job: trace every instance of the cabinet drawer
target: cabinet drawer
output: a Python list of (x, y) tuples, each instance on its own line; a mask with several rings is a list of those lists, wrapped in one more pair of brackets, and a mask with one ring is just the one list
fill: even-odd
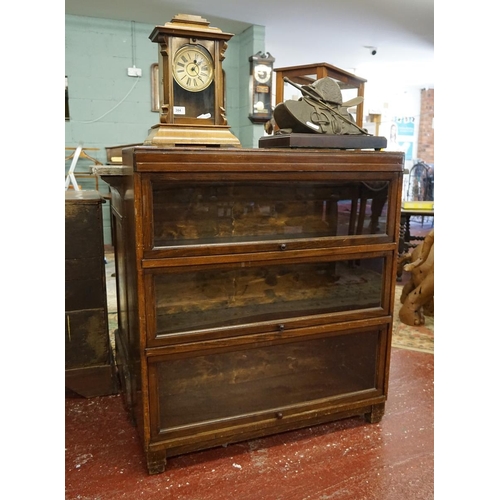
[[(347, 244), (346, 236), (370, 235), (389, 240), (389, 230), (387, 222), (388, 205), (396, 202), (389, 194), (392, 177), (385, 180), (348, 181), (340, 179), (334, 181), (331, 176), (316, 181), (306, 180), (292, 182), (252, 180), (219, 182), (195, 181), (191, 178), (186, 182), (177, 181), (145, 180), (143, 185), (144, 197), (151, 206), (145, 205), (145, 228), (152, 228), (151, 234), (146, 234), (145, 250), (164, 251), (182, 247), (183, 255), (196, 254), (200, 245), (215, 245), (211, 252), (227, 251), (224, 245), (258, 242), (264, 251), (266, 242), (286, 240), (299, 242), (318, 238), (335, 239), (339, 245)], [(236, 253), (242, 249), (235, 248)]]
[(207, 351), (193, 350), (179, 355), (151, 357), (148, 363), (153, 440), (169, 441), (172, 446), (179, 445), (195, 434), (199, 442), (206, 431), (218, 436), (229, 435), (253, 425), (267, 421), (269, 426), (277, 426), (309, 413), (314, 414), (341, 411), (349, 401), (369, 401), (382, 395), (384, 375), (379, 368), (387, 339), (387, 325), (379, 328), (373, 327), (360, 331), (309, 339), (299, 338), (267, 344), (236, 345), (219, 350)]
[(312, 324), (312, 318), (324, 317), (324, 322), (332, 322), (331, 314), (353, 311), (365, 311), (379, 309), (379, 314), (390, 314), (380, 308), (389, 306), (383, 300), (384, 271), (387, 265), (386, 256), (382, 255), (349, 260), (317, 259), (284, 261), (277, 263), (252, 262), (227, 266), (202, 266), (150, 272), (147, 277), (148, 346), (186, 341), (188, 335), (193, 341), (218, 334), (222, 336), (241, 335), (245, 328), (251, 328), (254, 332), (274, 330), (278, 323), (284, 322), (283, 327), (303, 327)]

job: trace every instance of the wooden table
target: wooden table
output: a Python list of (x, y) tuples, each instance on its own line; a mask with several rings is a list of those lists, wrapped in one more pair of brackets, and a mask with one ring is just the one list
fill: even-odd
[(400, 228), (399, 255), (406, 253), (409, 249), (417, 246), (417, 244), (412, 244), (411, 241), (423, 241), (425, 237), (411, 235), (410, 228), (410, 220), (412, 216), (434, 217), (434, 209), (401, 209)]

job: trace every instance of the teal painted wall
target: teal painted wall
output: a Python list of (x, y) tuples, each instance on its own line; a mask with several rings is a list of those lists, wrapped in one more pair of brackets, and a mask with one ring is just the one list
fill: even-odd
[[(73, 16), (66, 16), (66, 34), (65, 70), (68, 81), (68, 88), (70, 120), (66, 122), (66, 145), (76, 146), (79, 142), (83, 142), (84, 146), (101, 148), (95, 157), (102, 162), (106, 162), (105, 146), (143, 142), (147, 135), (149, 127), (157, 122), (158, 113), (150, 111), (150, 67), (157, 59), (157, 45), (152, 43), (148, 37), (152, 30), (151, 26), (135, 23), (135, 51), (132, 46), (132, 23), (128, 22)], [(135, 66), (142, 69), (142, 77), (134, 78), (127, 76), (127, 68), (132, 66), (133, 52), (135, 53)]]
[[(88, 153), (102, 163), (106, 163), (106, 147), (126, 144), (141, 143), (147, 138), (150, 127), (158, 123), (159, 113), (151, 111), (151, 84), (150, 69), (152, 64), (157, 62), (157, 44), (150, 41), (149, 36), (155, 26), (116, 20), (65, 15), (65, 73), (68, 79), (68, 91), (70, 120), (65, 122), (65, 146), (76, 147), (80, 142), (85, 147), (100, 149)], [(243, 147), (258, 147), (258, 139), (264, 134), (262, 124), (253, 125), (248, 118), (249, 110), (249, 57), (259, 51), (265, 51), (265, 27), (254, 26), (230, 39), (223, 63), (226, 79), (226, 114), (231, 131), (240, 141)], [(109, 205), (104, 206), (104, 236), (106, 245), (111, 244), (109, 213)], [(76, 171), (87, 173), (93, 164), (89, 160), (79, 159)], [(134, 65), (142, 70), (142, 77), (129, 77), (126, 70)], [(78, 182), (83, 189), (95, 189), (94, 181), (78, 178)], [(100, 180), (99, 189), (103, 194), (108, 192), (108, 186)], [(66, 163), (66, 174), (71, 163), (68, 159)]]

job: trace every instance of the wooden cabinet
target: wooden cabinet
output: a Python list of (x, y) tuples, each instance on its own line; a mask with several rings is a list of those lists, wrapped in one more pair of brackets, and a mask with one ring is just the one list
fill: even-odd
[(66, 312), (65, 331), (65, 387), (85, 397), (113, 394), (117, 392), (116, 379), (112, 365), (112, 357), (108, 326), (107, 300), (104, 253), (102, 211), (103, 197), (95, 190), (82, 191), (67, 190), (65, 196), (65, 308)]
[(181, 148), (163, 149), (144, 146), (124, 149), (124, 167), (102, 167), (100, 176), (111, 186), (116, 248), (119, 325), (117, 336), (117, 356), (128, 406), (135, 418), (143, 440), (150, 474), (162, 472), (170, 456), (358, 415), (373, 423), (382, 418), (387, 395), (404, 155), (398, 152), (279, 149)]

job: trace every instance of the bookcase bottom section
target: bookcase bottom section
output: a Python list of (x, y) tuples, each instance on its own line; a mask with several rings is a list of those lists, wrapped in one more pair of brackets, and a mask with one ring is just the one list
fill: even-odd
[(376, 372), (378, 356), (379, 332), (373, 331), (296, 341), (280, 342), (262, 346), (240, 346), (235, 350), (223, 352), (193, 352), (191, 356), (153, 363), (158, 390), (159, 429), (164, 432), (180, 427), (212, 422), (244, 415), (253, 415), (271, 410), (278, 412), (285, 408), (304, 403), (364, 391), (373, 390), (376, 386)]
[(145, 454), (149, 475), (164, 473), (168, 458), (183, 454), (235, 443), (264, 437), (284, 432), (296, 430), (306, 427), (329, 423), (348, 418), (363, 417), (366, 422), (372, 424), (380, 422), (385, 412), (385, 399), (379, 396), (378, 400), (384, 400), (384, 402), (370, 404), (366, 403), (353, 405), (347, 410), (340, 407), (333, 411), (317, 412), (306, 420), (304, 418), (296, 419), (275, 421), (272, 426), (256, 425), (248, 425), (245, 430), (240, 429), (231, 436), (225, 435), (221, 437), (217, 432), (206, 434), (201, 442), (200, 437), (194, 442), (187, 442), (172, 448), (163, 443), (151, 443)]
[(362, 415), (369, 422), (378, 422), (382, 418), (386, 396), (383, 387), (383, 377), (379, 370), (380, 360), (387, 341), (387, 325), (339, 333), (327, 333), (311, 338), (301, 337), (251, 343), (237, 343), (205, 349), (194, 348), (170, 355), (152, 356), (148, 359), (151, 437), (147, 446), (148, 467), (151, 474), (164, 470), (166, 457), (291, 430), (348, 417)]

